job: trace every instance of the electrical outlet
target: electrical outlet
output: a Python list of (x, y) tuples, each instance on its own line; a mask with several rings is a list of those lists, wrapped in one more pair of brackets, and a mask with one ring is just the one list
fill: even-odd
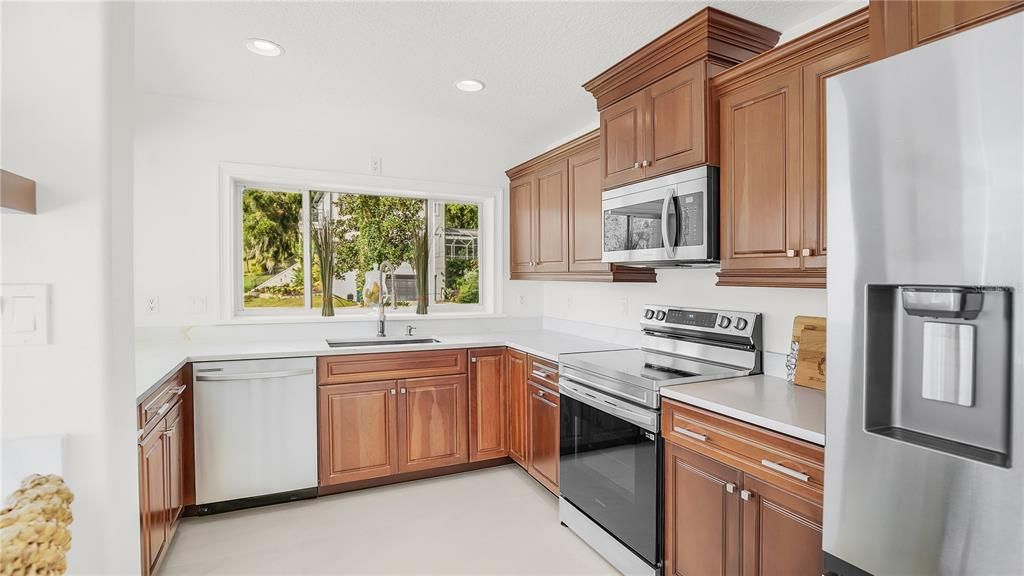
[(519, 295), (518, 300), (519, 305), (525, 305), (526, 303), (526, 299), (525, 295)]
[(628, 316), (628, 306), (629, 308), (628, 298), (623, 297), (620, 301), (620, 313), (624, 316)]
[(145, 305), (145, 309), (147, 313), (154, 314), (159, 312), (159, 298), (155, 296), (151, 296), (146, 298)]
[(370, 173), (374, 175), (381, 175), (382, 171), (382, 158), (379, 156), (372, 156), (370, 160)]

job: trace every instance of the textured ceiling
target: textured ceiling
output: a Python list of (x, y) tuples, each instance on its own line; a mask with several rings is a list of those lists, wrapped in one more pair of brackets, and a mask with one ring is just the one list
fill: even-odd
[[(406, 115), (428, 115), (498, 137), (517, 139), (523, 150), (539, 150), (595, 121), (593, 98), (580, 85), (709, 3), (676, 1), (670, 2), (414, 2), (297, 3), (293, 2), (141, 2), (136, 5), (136, 84), (142, 91), (243, 105), (320, 107), (347, 106), (384, 118), (395, 109)], [(835, 7), (840, 1), (759, 1), (710, 2), (718, 8), (782, 31)], [(244, 49), (247, 37), (263, 37), (282, 43), (286, 54), (277, 58), (257, 57)], [(483, 79), (488, 88), (480, 94), (464, 94), (453, 89), (453, 81), (465, 78)]]

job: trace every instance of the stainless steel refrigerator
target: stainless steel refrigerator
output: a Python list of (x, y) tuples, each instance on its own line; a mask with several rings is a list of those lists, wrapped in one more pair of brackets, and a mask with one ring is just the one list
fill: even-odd
[(828, 283), (827, 428), (823, 549), (827, 571), (843, 575), (1024, 574), (1024, 241), (1024, 14), (1018, 14), (865, 66), (827, 80)]

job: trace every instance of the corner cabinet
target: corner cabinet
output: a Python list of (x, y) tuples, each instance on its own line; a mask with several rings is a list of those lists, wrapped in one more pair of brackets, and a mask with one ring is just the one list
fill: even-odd
[(875, 61), (957, 33), (1024, 10), (1024, 0), (871, 0), (869, 5), (871, 34), (871, 59)]
[(825, 287), (827, 259), (825, 82), (828, 78), (869, 62), (868, 9), (863, 9), (720, 74), (712, 79), (713, 94), (719, 111), (721, 180), (721, 267), (717, 284), (738, 286)]
[(583, 85), (595, 98), (600, 115), (601, 188), (609, 189), (704, 164), (718, 164), (717, 121), (709, 91), (709, 79), (712, 75), (768, 50), (779, 40), (778, 32), (711, 8), (706, 8)]
[(602, 262), (602, 220), (598, 132), (594, 131), (507, 171), (510, 180), (509, 195), (509, 221), (510, 277), (514, 280), (562, 280), (655, 282), (655, 270), (606, 264)]

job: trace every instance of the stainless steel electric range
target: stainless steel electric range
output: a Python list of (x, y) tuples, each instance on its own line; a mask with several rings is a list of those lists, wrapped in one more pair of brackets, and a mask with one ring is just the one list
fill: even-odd
[(643, 332), (641, 348), (560, 355), (560, 520), (624, 574), (660, 575), (662, 564), (662, 441), (660, 435), (660, 387), (751, 375), (762, 372), (762, 315), (754, 313), (647, 305), (640, 321)]

